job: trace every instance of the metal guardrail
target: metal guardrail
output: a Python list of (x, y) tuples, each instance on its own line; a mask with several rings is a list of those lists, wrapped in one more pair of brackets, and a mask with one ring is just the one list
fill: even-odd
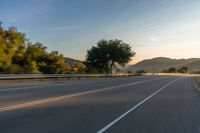
[(133, 74), (0, 74), (0, 80), (7, 80), (22, 79), (41, 79), (56, 78), (69, 78), (67, 79), (76, 78), (83, 78), (98, 77), (117, 77), (132, 76), (136, 76)]
[(182, 73), (145, 73), (141, 75), (146, 75), (146, 76), (150, 75), (159, 76), (188, 76), (193, 77), (200, 76), (200, 74), (196, 74)]
[[(0, 80), (7, 80), (24, 79), (46, 79), (50, 78), (55, 79), (64, 78), (68, 79), (75, 78), (81, 79), (79, 78), (84, 78), (101, 77), (121, 77), (134, 76), (138, 76), (134, 74), (0, 74)], [(153, 76), (157, 76), (155, 75), (164, 76), (200, 76), (200, 74), (188, 74), (172, 73), (145, 73), (140, 75)]]

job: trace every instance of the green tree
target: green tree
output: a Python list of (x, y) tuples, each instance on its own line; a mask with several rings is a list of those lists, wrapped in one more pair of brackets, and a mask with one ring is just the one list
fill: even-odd
[[(21, 68), (20, 64), (18, 64), (20, 59), (22, 60), (23, 52), (24, 52), (26, 39), (24, 34), (20, 32), (19, 33), (15, 27), (11, 27), (7, 29), (9, 30), (4, 30), (1, 25), (1, 22), (0, 25), (0, 72), (7, 73), (14, 72), (16, 69), (20, 68), (20, 71), (24, 68)], [(10, 67), (12, 67), (12, 64), (17, 64), (13, 66), (13, 71), (11, 71), (10, 72)]]
[(46, 73), (66, 73), (67, 71), (67, 65), (65, 64), (65, 60), (62, 54), (61, 54), (57, 51), (52, 51), (51, 53), (47, 54), (46, 58), (45, 59), (40, 65), (39, 63), (39, 68), (41, 72)]
[[(5, 35), (4, 30), (1, 25), (1, 21), (0, 23), (0, 69), (4, 69), (3, 68), (4, 63), (5, 65), (6, 59), (6, 55), (5, 50), (6, 46), (4, 42), (4, 33)], [(3, 70), (0, 70), (1, 71)]]
[(35, 44), (29, 43), (25, 53), (25, 57), (26, 67), (27, 73), (40, 73), (38, 72), (47, 73), (65, 73), (67, 68), (63, 55), (61, 54), (57, 51), (53, 51), (49, 53), (46, 51), (46, 47), (42, 45), (44, 44), (38, 43)]
[(74, 63), (74, 67), (73, 65), (71, 69), (73, 73), (84, 73), (85, 71), (85, 65), (81, 63), (76, 63), (75, 65)]
[(178, 73), (187, 73), (188, 69), (188, 68), (184, 66), (182, 67), (176, 71), (180, 72)]
[(170, 73), (172, 73), (177, 72), (176, 68), (172, 67), (170, 68), (169, 68), (167, 72)]
[(46, 64), (44, 63), (47, 56), (46, 47), (42, 45), (44, 44), (42, 44), (37, 42), (38, 43), (32, 44), (30, 41), (27, 46), (26, 50), (24, 54), (24, 67), (26, 68), (26, 72), (29, 73), (40, 73), (40, 72), (39, 68), (40, 64)]
[(9, 74), (18, 74), (25, 73), (25, 71), (23, 67), (17, 64), (11, 64), (11, 65), (4, 68), (4, 73)]
[(139, 70), (135, 72), (137, 73), (135, 74), (143, 74), (147, 72), (144, 70)]
[(24, 34), (20, 32), (19, 33), (15, 27), (10, 27), (9, 29), (4, 31), (5, 32), (4, 37), (4, 41), (5, 45), (6, 45), (4, 50), (6, 54), (6, 59), (7, 57), (5, 64), (6, 65), (10, 65), (12, 64), (12, 60), (13, 56), (16, 54), (16, 50), (18, 53), (20, 48), (21, 49), (25, 47), (25, 43), (26, 39)]
[(42, 44), (37, 42), (38, 43), (32, 43), (27, 41), (25, 34), (20, 32), (14, 27), (9, 27), (8, 30), (3, 29), (3, 28), (0, 21), (0, 73), (66, 73), (67, 71), (67, 65), (65, 64), (65, 60), (62, 54), (61, 54), (57, 51), (48, 52), (46, 47)]
[(132, 58), (135, 54), (135, 52), (133, 52), (130, 46), (130, 45), (125, 43), (120, 40), (103, 40), (105, 39), (101, 40), (97, 43), (97, 46), (92, 46), (92, 48), (91, 49), (87, 51), (86, 61), (84, 63), (86, 66), (86, 70), (87, 72), (100, 73), (112, 73), (113, 70), (117, 68), (118, 64), (119, 65), (123, 67), (129, 62), (131, 61), (131, 56)]

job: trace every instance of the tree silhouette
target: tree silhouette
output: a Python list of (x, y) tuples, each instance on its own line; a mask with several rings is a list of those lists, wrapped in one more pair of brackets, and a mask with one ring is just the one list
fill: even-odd
[(118, 64), (119, 65), (123, 67), (129, 62), (131, 61), (131, 56), (132, 58), (135, 54), (135, 52), (133, 52), (130, 46), (130, 45), (125, 43), (120, 40), (104, 40), (104, 39), (97, 42), (97, 46), (92, 46), (92, 48), (91, 49), (87, 51), (87, 54), (85, 63), (86, 67), (86, 71), (92, 73), (112, 73), (113, 70), (117, 68)]

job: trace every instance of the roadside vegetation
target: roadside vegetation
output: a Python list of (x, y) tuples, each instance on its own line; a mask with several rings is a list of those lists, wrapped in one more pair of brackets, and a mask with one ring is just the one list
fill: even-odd
[(200, 74), (200, 71), (192, 71), (191, 74)]
[(91, 49), (87, 51), (86, 61), (84, 63), (86, 66), (86, 72), (89, 73), (112, 73), (117, 72), (119, 71), (118, 67), (123, 67), (128, 63), (132, 60), (131, 59), (135, 54), (134, 50), (133, 52), (130, 45), (125, 43), (120, 40), (103, 40), (105, 39), (101, 40), (97, 43), (97, 46), (92, 46), (92, 48)]
[(164, 70), (161, 72), (168, 73), (187, 73), (188, 72), (188, 68), (184, 66), (180, 68), (170, 67), (169, 69), (165, 70)]
[(49, 74), (48, 73), (54, 74), (52, 73), (82, 73), (84, 68), (84, 65), (79, 63), (75, 64), (72, 66), (68, 66), (65, 61), (65, 59), (63, 55), (57, 51), (47, 51), (47, 47), (45, 47), (42, 43), (36, 42), (38, 43), (33, 43), (29, 41), (26, 37), (24, 33), (20, 32), (14, 27), (9, 27), (6, 31), (0, 24), (0, 73), (13, 74), (28, 73), (32, 74), (41, 73)]
[(198, 92), (200, 93), (200, 77), (193, 77), (193, 82)]
[(10, 27), (7, 29), (3, 29), (0, 22), (0, 74), (20, 74), (24, 73), (35, 74), (41, 73), (46, 74), (79, 73), (108, 73), (119, 72), (119, 67), (123, 67), (131, 61), (131, 57), (135, 56), (135, 52), (132, 51), (130, 46), (120, 40), (100, 40), (97, 44), (97, 46), (93, 46), (89, 51), (88, 49), (86, 59), (83, 64), (83, 62), (73, 63), (67, 61), (71, 61), (64, 57), (60, 52), (56, 51), (48, 51), (46, 47), (42, 43), (36, 42), (38, 43), (33, 43), (28, 39), (26, 37), (24, 33), (20, 32), (14, 27)]

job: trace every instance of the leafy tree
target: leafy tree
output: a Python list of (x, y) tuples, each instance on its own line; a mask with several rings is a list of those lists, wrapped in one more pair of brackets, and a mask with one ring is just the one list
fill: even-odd
[(73, 73), (84, 73), (85, 71), (85, 65), (81, 63), (76, 63), (75, 65), (74, 63), (74, 67), (73, 65), (71, 69)]
[(170, 68), (169, 68), (167, 72), (169, 73), (173, 73), (177, 71), (176, 68), (172, 67)]
[(142, 74), (147, 72), (144, 70), (139, 70), (135, 73), (138, 74)]
[(8, 30), (3, 29), (3, 28), (0, 21), (0, 73), (66, 73), (67, 71), (67, 66), (64, 59), (63, 55), (61, 54), (57, 51), (48, 52), (46, 47), (42, 44), (41, 43), (37, 43), (33, 44), (33, 43), (27, 41), (25, 34), (20, 32), (14, 27), (9, 27)]
[(135, 54), (135, 52), (133, 52), (130, 46), (120, 40), (103, 40), (105, 39), (101, 40), (97, 43), (97, 46), (91, 46), (93, 47), (89, 50), (87, 52), (86, 60), (84, 64), (86, 65), (86, 70), (87, 72), (100, 73), (112, 73), (113, 70), (117, 68), (118, 64), (119, 65), (123, 67), (129, 62), (131, 61), (131, 56), (132, 58)]
[(46, 51), (46, 47), (42, 45), (44, 44), (38, 43), (35, 44), (29, 43), (27, 48), (25, 54), (26, 67), (27, 73), (40, 73), (38, 72), (47, 73), (65, 73), (67, 68), (63, 55), (61, 54), (57, 51), (53, 51), (49, 53)]
[(6, 55), (5, 50), (6, 46), (4, 42), (4, 33), (5, 35), (4, 30), (1, 25), (1, 21), (0, 23), (0, 68), (2, 69), (4, 68), (2, 68), (4, 64), (6, 61)]
[[(15, 59), (19, 60), (21, 56), (22, 57), (24, 51), (26, 38), (25, 39), (25, 35), (22, 33), (17, 31), (17, 29), (13, 27), (11, 27), (7, 30), (4, 30), (1, 25), (1, 22), (0, 24), (0, 72), (8, 73), (13, 72), (11, 71), (9, 72), (9, 67), (12, 67), (12, 64), (14, 64), (19, 61), (16, 61)], [(19, 65), (14, 65), (17, 70), (17, 68), (24, 69), (19, 67), (22, 67)], [(14, 58), (14, 62), (13, 61)], [(14, 57), (15, 56), (17, 57)]]
[(15, 54), (17, 52), (15, 51), (20, 52), (19, 50), (25, 47), (25, 43), (26, 39), (24, 34), (20, 32), (19, 33), (15, 27), (10, 27), (9, 29), (4, 31), (5, 32), (4, 37), (4, 42), (6, 46), (4, 50), (6, 54), (6, 60), (5, 65), (11, 65), (12, 63), (12, 58)]
[(46, 46), (45, 48), (41, 43), (37, 43), (33, 44), (30, 42), (28, 42), (26, 50), (24, 53), (24, 58), (23, 56), (24, 60), (23, 59), (24, 63), (24, 67), (26, 68), (26, 72), (29, 73), (40, 73), (39, 66), (42, 62), (43, 63), (46, 58), (47, 54), (46, 50)]
[(51, 53), (47, 54), (46, 58), (44, 59), (46, 60), (41, 61), (43, 62), (39, 64), (39, 68), (41, 72), (46, 73), (66, 73), (67, 71), (67, 65), (65, 64), (65, 60), (62, 54), (61, 54), (57, 51), (52, 51)]
[(188, 68), (184, 66), (179, 69), (177, 71), (181, 73), (187, 73), (188, 69)]
[(25, 71), (23, 67), (17, 64), (11, 64), (10, 66), (6, 66), (4, 69), (5, 72), (3, 73), (10, 74), (18, 74), (25, 73)]

